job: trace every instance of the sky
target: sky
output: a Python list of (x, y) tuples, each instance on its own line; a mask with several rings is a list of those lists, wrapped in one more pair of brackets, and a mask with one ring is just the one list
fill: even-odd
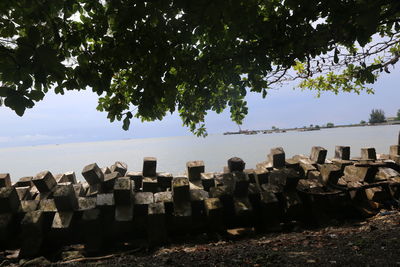
[[(138, 120), (133, 120), (129, 131), (123, 131), (121, 122), (110, 123), (106, 113), (97, 111), (97, 95), (88, 90), (68, 92), (64, 95), (55, 95), (52, 91), (48, 93), (43, 101), (37, 103), (34, 108), (26, 111), (24, 117), (19, 117), (11, 110), (6, 107), (0, 107), (0, 147), (7, 147), (99, 141), (139, 138), (147, 138), (191, 135), (190, 131), (182, 125), (181, 119), (176, 113), (166, 117), (161, 121), (143, 123)], [(321, 125), (331, 122), (335, 124), (343, 124), (358, 123), (362, 120), (368, 121), (371, 110), (375, 108), (383, 109), (387, 117), (395, 116), (400, 107), (400, 69), (394, 69), (391, 74), (383, 74), (372, 87), (376, 90), (374, 95), (349, 93), (341, 93), (337, 95), (327, 92), (317, 99), (316, 92), (294, 89), (294, 84), (281, 87), (276, 90), (269, 90), (267, 96), (264, 100), (259, 93), (248, 93), (247, 98), (249, 112), (241, 128), (250, 130), (269, 129), (273, 126), (280, 128), (300, 127), (312, 125)], [(220, 134), (226, 131), (238, 131), (237, 125), (230, 120), (229, 109), (221, 114), (210, 112), (206, 119), (206, 126), (209, 134)]]

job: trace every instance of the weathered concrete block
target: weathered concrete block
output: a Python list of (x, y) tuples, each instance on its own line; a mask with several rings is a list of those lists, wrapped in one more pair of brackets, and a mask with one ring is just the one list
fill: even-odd
[(28, 186), (24, 187), (15, 187), (17, 193), (20, 200), (29, 200), (33, 199), (31, 194), (30, 191), (30, 187)]
[(200, 161), (190, 161), (186, 163), (187, 172), (189, 180), (190, 182), (200, 181), (201, 177), (200, 175), (205, 172), (205, 167), (204, 162), (199, 160)]
[(172, 181), (172, 188), (174, 205), (178, 205), (185, 202), (190, 202), (189, 179), (186, 177), (174, 177)]
[(285, 161), (285, 165), (288, 169), (289, 168), (293, 169), (298, 170), (300, 169), (300, 165), (298, 160), (292, 159), (286, 159)]
[(105, 238), (104, 230), (104, 226), (101, 221), (101, 213), (99, 209), (90, 209), (84, 211), (82, 215), (82, 219), (83, 233), (85, 244), (85, 250), (89, 253), (97, 252), (101, 250), (105, 246), (104, 242)]
[(136, 215), (143, 216), (147, 215), (148, 211), (148, 205), (152, 203), (154, 203), (154, 194), (150, 192), (139, 192), (134, 194), (134, 213), (136, 217)]
[(3, 187), (11, 187), (11, 182), (10, 175), (7, 173), (2, 173), (4, 174), (0, 174), (0, 188)]
[(209, 172), (207, 173), (201, 173), (200, 178), (201, 176), (201, 182), (204, 189), (204, 190), (208, 192), (212, 186), (213, 187), (216, 186), (214, 173), (209, 173)]
[(309, 172), (311, 171), (315, 171), (317, 170), (315, 166), (311, 164), (306, 160), (299, 160), (300, 168), (301, 168), (305, 178), (306, 177), (307, 177)]
[(265, 169), (256, 169), (255, 171), (255, 175), (256, 183), (260, 188), (261, 186), (261, 185), (269, 182), (269, 171), (268, 171)]
[(272, 162), (273, 168), (281, 168), (285, 167), (285, 153), (282, 147), (275, 147), (277, 148), (272, 148), (268, 157), (270, 162)]
[(397, 156), (400, 156), (400, 145), (393, 145), (391, 146), (390, 147), (390, 154), (389, 152), (390, 158)]
[(161, 191), (166, 191), (166, 190), (171, 188), (172, 187), (172, 183), (173, 175), (170, 173), (162, 172), (158, 172), (157, 175), (157, 181), (158, 187), (159, 187)]
[(39, 210), (43, 211), (44, 212), (53, 213), (57, 212), (57, 207), (56, 207), (54, 199), (42, 199), (44, 200), (40, 200), (39, 205)]
[(120, 177), (124, 177), (127, 172), (128, 166), (127, 164), (123, 162), (117, 161), (111, 166), (110, 171), (113, 172), (118, 172), (120, 175)]
[(192, 211), (193, 215), (198, 216), (203, 216), (204, 214), (204, 200), (208, 198), (209, 196), (208, 192), (204, 190), (198, 189), (194, 189), (196, 190), (190, 190), (190, 198), (192, 209)]
[(51, 228), (54, 229), (67, 229), (71, 227), (74, 212), (70, 211), (59, 211), (61, 212), (56, 212), (53, 220)]
[(342, 170), (337, 166), (333, 164), (321, 164), (323, 165), (319, 165), (319, 170), (321, 174), (321, 183), (325, 184), (326, 186), (327, 184), (336, 185), (338, 181), (338, 180), (343, 174)]
[(91, 196), (95, 197), (96, 195), (101, 193), (103, 192), (102, 185), (103, 184), (92, 184), (94, 185), (89, 185), (86, 192), (86, 196)]
[(295, 190), (296, 187), (300, 177), (298, 173), (292, 169), (275, 169), (269, 173), (269, 183), (273, 185), (275, 185), (282, 188), (282, 189), (289, 190)]
[(21, 247), (19, 255), (20, 258), (27, 258), (37, 256), (40, 252), (42, 248), (43, 236), (43, 228), (45, 223), (46, 217), (43, 211), (33, 211), (25, 214), (25, 215), (21, 222), (22, 238)]
[(285, 206), (285, 217), (289, 220), (297, 220), (301, 219), (304, 214), (303, 203), (297, 192), (284, 192)]
[(339, 167), (343, 172), (346, 166), (353, 165), (354, 163), (353, 161), (347, 160), (336, 159), (332, 159), (332, 163)]
[(64, 173), (64, 175), (60, 181), (58, 182), (61, 183), (69, 182), (73, 184), (77, 184), (77, 182), (75, 172), (71, 171)]
[(115, 211), (115, 220), (118, 222), (131, 222), (133, 219), (133, 207), (132, 205), (128, 205), (126, 206), (116, 206)]
[(15, 239), (14, 235), (16, 231), (12, 229), (14, 228), (15, 230), (15, 225), (14, 218), (13, 214), (9, 213), (3, 213), (5, 214), (0, 214), (0, 250), (5, 250), (5, 249), (10, 247), (13, 238)]
[(309, 171), (307, 177), (305, 178), (312, 180), (316, 180), (314, 179), (321, 181), (322, 179), (320, 171), (314, 170), (316, 171)]
[(142, 188), (143, 192), (150, 192), (154, 193), (158, 191), (158, 185), (157, 178), (155, 177), (144, 177), (142, 181)]
[(18, 187), (23, 187), (27, 186), (32, 187), (34, 185), (32, 181), (33, 177), (31, 176), (26, 176), (28, 177), (23, 177), (18, 180), (15, 185)]
[(174, 211), (173, 200), (172, 192), (170, 191), (166, 191), (162, 192), (159, 192), (154, 194), (154, 202), (160, 202), (164, 203), (165, 211), (166, 214), (168, 215), (172, 215)]
[(132, 182), (129, 177), (123, 177), (116, 179), (114, 186), (114, 194), (115, 204), (118, 205), (124, 206), (129, 205), (132, 203)]
[(20, 203), (20, 207), (18, 212), (21, 213), (25, 213), (37, 210), (39, 206), (39, 200), (22, 200)]
[(336, 146), (335, 149), (335, 157), (336, 159), (345, 160), (349, 160), (350, 158), (350, 147), (348, 146)]
[(63, 212), (73, 211), (78, 209), (78, 201), (75, 193), (74, 186), (70, 183), (65, 183), (63, 184), (58, 184), (55, 188), (53, 195), (54, 201), (58, 211)]
[(311, 151), (310, 158), (310, 159), (318, 164), (324, 164), (327, 155), (327, 151), (325, 148), (318, 146), (314, 146)]
[(143, 168), (142, 172), (144, 177), (155, 177), (156, 175), (157, 159), (154, 157), (145, 157), (143, 161)]
[(345, 167), (344, 172), (345, 180), (350, 182), (350, 178), (353, 181), (359, 181), (372, 182), (374, 179), (377, 171), (375, 168), (369, 167), (362, 167), (351, 165)]
[(239, 171), (237, 172), (242, 172), (245, 168), (245, 162), (240, 158), (237, 157), (233, 157), (228, 160), (228, 167), (230, 172)]
[(100, 183), (104, 181), (104, 175), (103, 173), (96, 163), (86, 165), (82, 171), (82, 175), (89, 185), (94, 185)]
[(109, 167), (105, 167), (101, 168), (101, 170), (104, 176), (105, 175), (111, 173), (111, 171)]
[(130, 179), (134, 181), (134, 188), (136, 192), (140, 191), (142, 187), (142, 183), (143, 177), (142, 172), (135, 172), (129, 171), (131, 172), (127, 172), (126, 176), (132, 178)]
[(17, 192), (15, 188), (13, 187), (3, 187), (1, 188), (0, 189), (0, 213), (8, 213), (17, 212), (19, 208), (20, 204), (20, 200)]
[(78, 199), (78, 197), (82, 197), (86, 196), (86, 191), (84, 187), (81, 183), (76, 183), (78, 184), (73, 184), (73, 189), (74, 187), (75, 194)]
[(204, 200), (204, 204), (205, 210), (207, 217), (207, 222), (208, 230), (213, 232), (216, 231), (218, 232), (223, 230), (223, 207), (222, 203), (219, 198), (209, 198)]
[(115, 204), (114, 197), (113, 193), (101, 193), (103, 194), (98, 194), (96, 198), (96, 205), (97, 207), (108, 206), (114, 206)]
[(78, 209), (81, 211), (87, 210), (91, 210), (96, 208), (96, 204), (97, 200), (96, 197), (79, 197), (78, 200)]
[(375, 148), (369, 147), (365, 148), (361, 148), (361, 159), (364, 160), (375, 160), (377, 159), (376, 154)]
[(110, 173), (105, 175), (104, 178), (104, 180), (102, 184), (102, 188), (103, 192), (110, 193), (113, 191), (114, 185), (117, 178), (121, 177), (121, 174), (118, 172), (114, 171)]
[(389, 188), (386, 189), (381, 186), (376, 186), (378, 187), (367, 188), (365, 189), (365, 193), (368, 199), (368, 200), (381, 203), (392, 199), (392, 196), (390, 192)]
[(280, 216), (281, 214), (279, 201), (274, 192), (269, 191), (265, 191), (261, 193), (260, 206), (260, 210), (258, 220), (257, 230), (262, 231), (274, 230), (278, 230)]
[(234, 179), (235, 184), (234, 187), (234, 196), (239, 197), (244, 197), (248, 195), (249, 179), (249, 177), (243, 172), (233, 172), (231, 173)]
[(379, 169), (378, 167), (378, 172), (376, 173), (375, 180), (381, 180), (379, 181), (387, 180), (394, 177), (399, 177), (400, 175), (400, 173), (391, 168), (381, 167)]
[(39, 191), (41, 193), (45, 193), (49, 192), (55, 187), (57, 183), (50, 171), (45, 171), (38, 173), (32, 180), (32, 181)]
[(247, 175), (250, 183), (254, 183), (255, 185), (256, 181), (256, 177), (255, 170), (253, 169), (245, 169), (243, 172)]
[(150, 247), (151, 246), (158, 245), (166, 243), (167, 239), (167, 232), (165, 214), (165, 210), (164, 205), (162, 202), (150, 203), (148, 207), (147, 226), (147, 234)]

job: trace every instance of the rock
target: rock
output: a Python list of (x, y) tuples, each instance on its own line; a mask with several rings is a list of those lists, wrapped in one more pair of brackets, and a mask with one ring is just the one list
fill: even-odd
[(326, 156), (327, 154), (327, 150), (322, 147), (318, 146), (313, 146), (311, 152), (310, 159), (318, 164), (324, 164), (325, 162)]
[(143, 161), (143, 168), (142, 172), (144, 177), (155, 177), (156, 175), (157, 159), (154, 157), (145, 157)]
[(11, 187), (11, 182), (10, 175), (7, 173), (2, 173), (4, 174), (0, 174), (0, 188), (3, 187)]
[(242, 159), (237, 157), (233, 157), (228, 160), (228, 167), (230, 172), (239, 171), (237, 172), (242, 172), (245, 168), (245, 163)]
[(111, 166), (110, 171), (113, 172), (117, 172), (121, 175), (119, 176), (122, 177), (127, 173), (128, 165), (126, 163), (118, 161), (117, 161)]
[(51, 172), (47, 171), (45, 171), (38, 173), (32, 180), (32, 181), (40, 193), (47, 193), (51, 191), (56, 185), (57, 183)]
[(98, 184), (104, 181), (104, 175), (103, 173), (96, 163), (86, 165), (82, 171), (82, 174), (84, 178), (88, 183), (89, 185), (93, 185)]
[(369, 147), (365, 148), (361, 148), (361, 159), (364, 160), (375, 160), (377, 159), (376, 154), (375, 148)]
[(190, 161), (186, 163), (188, 177), (190, 182), (200, 181), (201, 177), (201, 173), (204, 173), (205, 171), (205, 166), (203, 161)]
[(335, 159), (345, 160), (349, 160), (350, 158), (350, 147), (348, 146), (336, 146), (335, 149)]
[(281, 168), (285, 167), (285, 153), (282, 147), (275, 147), (277, 148), (272, 148), (269, 155), (268, 156), (270, 162), (272, 162), (273, 169), (274, 168)]

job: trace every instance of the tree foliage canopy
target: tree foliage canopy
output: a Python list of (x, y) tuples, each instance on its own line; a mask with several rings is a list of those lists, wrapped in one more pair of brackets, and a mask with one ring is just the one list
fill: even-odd
[(48, 90), (63, 94), (65, 90), (80, 90), (91, 89), (99, 95), (98, 110), (107, 112), (110, 120), (123, 120), (125, 130), (134, 116), (144, 121), (161, 120), (168, 112), (179, 112), (184, 124), (199, 136), (205, 134), (204, 119), (208, 111), (222, 112), (226, 108), (230, 109), (232, 120), (240, 124), (247, 113), (245, 97), (248, 90), (261, 93), (264, 98), (268, 89), (293, 80), (300, 80), (300, 88), (310, 88), (318, 91), (349, 92), (371, 91), (366, 85), (375, 82), (379, 73), (386, 71), (397, 62), (400, 56), (400, 0), (309, 0), (305, 1), (287, 0), (206, 1), (168, 0), (141, 1), (125, 0), (1, 0), (0, 8), (0, 93), (5, 105), (21, 115), (44, 97)]
[(372, 109), (370, 116), (369, 123), (381, 123), (386, 121), (386, 119), (384, 111), (381, 109)]

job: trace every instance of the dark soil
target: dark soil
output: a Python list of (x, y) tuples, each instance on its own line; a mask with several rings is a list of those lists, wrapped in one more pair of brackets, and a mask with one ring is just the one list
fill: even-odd
[[(92, 265), (101, 266), (105, 265), (120, 266), (302, 266), (306, 265), (331, 266), (400, 266), (400, 211), (382, 211), (377, 215), (364, 221), (348, 222), (339, 226), (333, 226), (312, 230), (304, 230), (296, 226), (292, 232), (263, 234), (254, 234), (253, 230), (243, 229), (230, 230), (228, 236), (211, 238), (206, 235), (197, 236), (188, 241), (189, 236), (185, 238), (186, 242), (175, 241), (175, 244), (170, 245), (151, 250), (144, 248), (137, 247), (130, 251), (115, 252), (97, 257), (83, 257), (78, 250), (83, 246), (76, 246), (74, 251), (67, 253), (69, 258), (52, 264), (56, 266), (81, 266)], [(13, 265), (14, 260), (10, 259), (2, 263)]]

